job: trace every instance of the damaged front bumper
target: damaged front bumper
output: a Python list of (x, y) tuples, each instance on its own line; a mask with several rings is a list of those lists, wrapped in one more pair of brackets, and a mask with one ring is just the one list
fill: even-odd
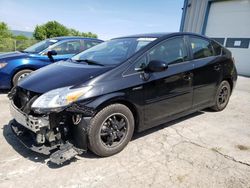
[(13, 101), (11, 101), (10, 104), (10, 112), (12, 116), (13, 117), (14, 117), (17, 122), (25, 127), (30, 130), (36, 133), (40, 131), (44, 128), (49, 128), (49, 120), (48, 116), (44, 116), (39, 118), (37, 117), (31, 116), (33, 115), (28, 115), (24, 113), (20, 110), (14, 105)]
[(10, 123), (11, 128), (14, 134), (21, 142), (26, 148), (31, 149), (31, 150), (36, 152), (39, 153), (46, 155), (50, 155), (52, 152), (52, 151), (57, 149), (58, 147), (57, 145), (51, 146), (43, 144), (38, 144), (38, 143), (34, 141), (34, 138), (35, 134), (17, 122), (15, 121), (17, 120), (12, 120)]
[(77, 125), (68, 120), (64, 122), (57, 121), (56, 124), (50, 114), (37, 117), (32, 115), (28, 115), (23, 112), (15, 106), (12, 100), (10, 106), (10, 111), (14, 119), (10, 124), (11, 128), (13, 132), (20, 141), (28, 148), (36, 152), (41, 154), (50, 155), (50, 161), (57, 164), (61, 164), (68, 160), (72, 159), (73, 157), (87, 151), (87, 128), (90, 117), (83, 117), (79, 115)]

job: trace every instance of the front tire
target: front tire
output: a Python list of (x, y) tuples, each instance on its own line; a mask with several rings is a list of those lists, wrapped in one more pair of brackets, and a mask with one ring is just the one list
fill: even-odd
[(23, 70), (22, 70), (16, 73), (13, 78), (12, 83), (13, 81), (13, 86), (16, 86), (19, 81), (30, 74), (30, 73), (33, 71), (29, 69), (25, 69)]
[(100, 111), (93, 117), (91, 121), (88, 133), (89, 141), (89, 149), (93, 152), (99, 156), (105, 157), (113, 155), (123, 150), (128, 143), (131, 139), (134, 131), (134, 118), (132, 113), (128, 107), (124, 105), (120, 104), (113, 104), (104, 108)]
[(224, 110), (227, 105), (228, 104), (231, 93), (231, 89), (230, 85), (228, 81), (225, 80), (221, 82), (217, 90), (215, 100), (215, 105), (210, 108), (215, 111), (220, 111)]

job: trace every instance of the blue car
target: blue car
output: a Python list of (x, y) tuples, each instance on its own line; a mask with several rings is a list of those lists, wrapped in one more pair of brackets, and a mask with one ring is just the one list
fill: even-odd
[(26, 76), (35, 70), (50, 64), (57, 61), (64, 60), (70, 58), (74, 55), (91, 47), (103, 42), (102, 40), (90, 38), (76, 37), (57, 37), (55, 38), (47, 39), (36, 44), (22, 51), (6, 53), (0, 55), (0, 89), (9, 89), (16, 85), (18, 81)]

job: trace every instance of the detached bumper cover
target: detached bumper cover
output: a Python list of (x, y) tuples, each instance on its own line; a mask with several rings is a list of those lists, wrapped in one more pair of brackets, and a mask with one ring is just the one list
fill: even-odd
[(75, 147), (72, 143), (68, 142), (64, 144), (57, 145), (53, 146), (46, 146), (45, 144), (41, 145), (37, 145), (32, 137), (32, 133), (14, 120), (15, 121), (12, 121), (10, 125), (12, 130), (14, 134), (26, 148), (30, 149), (33, 151), (46, 155), (50, 155), (50, 161), (58, 165), (62, 164), (67, 161), (73, 158), (77, 155), (79, 155), (85, 152), (86, 152), (86, 150)]
[[(23, 112), (18, 108), (14, 104), (11, 100), (10, 107), (10, 112), (14, 119), (10, 124), (12, 130), (14, 134), (21, 142), (24, 146), (31, 150), (41, 154), (50, 155), (50, 161), (57, 164), (61, 164), (75, 157), (75, 156), (87, 151), (87, 127), (90, 117), (83, 117), (81, 123), (69, 125), (61, 124), (59, 122), (55, 131), (56, 133), (55, 135), (54, 132), (55, 127), (51, 129), (51, 115), (45, 115), (37, 117), (27, 114)], [(68, 132), (67, 137), (63, 135), (65, 130)], [(51, 140), (50, 135), (53, 135)]]
[(36, 152), (39, 153), (46, 155), (50, 155), (51, 154), (53, 150), (57, 149), (58, 147), (57, 145), (53, 146), (54, 147), (43, 145), (45, 144), (40, 145), (36, 143), (34, 137), (34, 133), (33, 133), (18, 123), (14, 120), (10, 123), (10, 125), (12, 130), (14, 134), (26, 148), (31, 149), (31, 150)]

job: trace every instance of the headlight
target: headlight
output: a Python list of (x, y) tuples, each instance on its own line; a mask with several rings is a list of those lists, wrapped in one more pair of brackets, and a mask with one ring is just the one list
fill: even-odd
[(0, 62), (0, 69), (5, 67), (7, 64), (6, 62)]
[(62, 107), (68, 106), (70, 104), (78, 100), (79, 99), (89, 91), (92, 87), (93, 86), (86, 86), (84, 87), (75, 89), (71, 89), (68, 87), (61, 88), (53, 90), (52, 90), (42, 95), (34, 101), (34, 102), (31, 107), (34, 109), (48, 109)]

